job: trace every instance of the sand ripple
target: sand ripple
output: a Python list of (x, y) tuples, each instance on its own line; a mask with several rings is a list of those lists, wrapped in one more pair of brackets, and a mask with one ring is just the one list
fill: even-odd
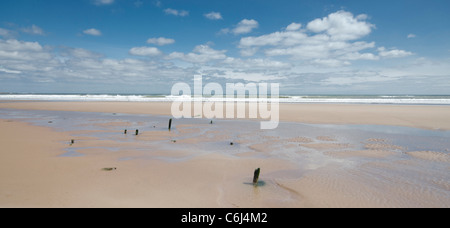
[(383, 150), (360, 150), (356, 151), (333, 151), (327, 152), (324, 154), (339, 158), (356, 157), (378, 158), (384, 158), (395, 154), (395, 152)]
[(433, 161), (441, 162), (445, 162), (450, 163), (450, 155), (441, 152), (427, 151), (416, 151), (412, 152), (409, 152), (405, 153), (416, 158)]

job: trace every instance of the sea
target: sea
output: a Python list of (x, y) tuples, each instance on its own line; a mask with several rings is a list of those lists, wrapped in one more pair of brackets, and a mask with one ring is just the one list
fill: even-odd
[[(450, 105), (450, 95), (280, 95), (278, 98), (279, 103), (322, 103), (359, 104), (382, 104), (415, 105)], [(180, 96), (165, 95), (159, 94), (152, 95), (142, 94), (28, 94), (6, 93), (0, 93), (0, 100), (3, 101), (106, 101), (111, 102), (115, 101), (126, 102), (162, 102), (185, 101), (197, 101), (200, 99), (205, 102), (222, 101), (228, 101), (228, 98), (222, 98), (215, 96), (205, 96), (201, 97), (184, 95)], [(248, 97), (235, 97), (233, 101), (257, 101), (257, 98), (252, 98)]]

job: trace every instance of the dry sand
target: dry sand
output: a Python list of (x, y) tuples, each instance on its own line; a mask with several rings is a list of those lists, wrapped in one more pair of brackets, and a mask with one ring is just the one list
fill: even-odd
[[(289, 170), (297, 170), (296, 165), (285, 160), (241, 156), (235, 157), (212, 153), (199, 156), (187, 161), (179, 162), (169, 162), (147, 159), (119, 160), (125, 156), (141, 156), (139, 151), (122, 150), (115, 153), (109, 153), (97, 148), (84, 151), (90, 156), (74, 157), (61, 157), (74, 132), (54, 132), (51, 128), (39, 127), (16, 121), (0, 119), (0, 207), (406, 207), (448, 207), (450, 202), (446, 194), (437, 194), (426, 189), (409, 187), (410, 183), (404, 183), (405, 189), (394, 188), (397, 185), (385, 185), (381, 183), (379, 188), (370, 188), (371, 180), (358, 171), (348, 170), (333, 166), (325, 167), (293, 177), (289, 177)], [(335, 105), (281, 104), (281, 120), (314, 123), (341, 124), (379, 124), (409, 126), (432, 129), (450, 129), (450, 107), (438, 106)], [(170, 115), (170, 103), (87, 102), (9, 102), (0, 104), (0, 108), (120, 113)], [(343, 159), (356, 157), (383, 158), (398, 154), (396, 146), (380, 147), (378, 140), (368, 140), (367, 150), (352, 150), (350, 145), (340, 144), (331, 136), (322, 136), (315, 138), (321, 142), (315, 144), (310, 137), (295, 136), (287, 142), (299, 144), (310, 149), (323, 150), (326, 155)], [(424, 151), (406, 153), (412, 157), (428, 161), (448, 162), (448, 154)], [(251, 183), (253, 170), (258, 167), (263, 170), (265, 186), (255, 188)], [(450, 186), (443, 176), (444, 180), (436, 178), (431, 181), (450, 192)], [(274, 137), (256, 146), (258, 151), (270, 148), (270, 140), (278, 140)], [(390, 170), (390, 165), (374, 163), (367, 167), (369, 174), (373, 167)], [(88, 141), (94, 143), (114, 145), (115, 142), (102, 142)], [(190, 130), (181, 126), (182, 133), (189, 134)], [(101, 170), (104, 168), (118, 168), (110, 171)], [(195, 143), (196, 139), (183, 143)]]

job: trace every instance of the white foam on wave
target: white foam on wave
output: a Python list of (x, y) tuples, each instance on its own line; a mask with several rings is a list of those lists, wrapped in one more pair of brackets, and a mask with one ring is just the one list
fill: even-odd
[[(266, 99), (250, 98), (237, 98), (203, 97), (192, 97), (188, 95), (176, 96), (171, 96), (127, 95), (110, 95), (106, 94), (100, 95), (59, 95), (53, 94), (49, 95), (23, 94), (0, 94), (0, 100), (39, 101), (118, 101), (141, 102), (158, 102), (189, 101), (220, 102), (226, 102), (230, 101), (239, 102), (257, 102)], [(398, 97), (394, 96), (390, 97), (385, 96), (365, 98), (351, 98), (315, 97), (313, 98), (301, 96), (283, 96), (276, 100), (280, 103), (327, 103), (360, 104), (412, 104), (435, 105), (450, 105), (450, 98), (412, 98)], [(271, 102), (270, 98), (267, 101)]]

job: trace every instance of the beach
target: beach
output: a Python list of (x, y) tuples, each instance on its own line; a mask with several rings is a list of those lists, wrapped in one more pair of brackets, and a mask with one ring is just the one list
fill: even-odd
[[(240, 119), (175, 119), (172, 131), (166, 129), (171, 115), (171, 102), (74, 102), (0, 101), (0, 158), (0, 207), (114, 207), (251, 208), (356, 207), (450, 207), (450, 118), (450, 106), (430, 105), (315, 104), (280, 104), (280, 126), (275, 130), (260, 130), (258, 120)], [(260, 185), (252, 185), (253, 171), (261, 167)], [(134, 135), (136, 128), (140, 130), (139, 135)]]

